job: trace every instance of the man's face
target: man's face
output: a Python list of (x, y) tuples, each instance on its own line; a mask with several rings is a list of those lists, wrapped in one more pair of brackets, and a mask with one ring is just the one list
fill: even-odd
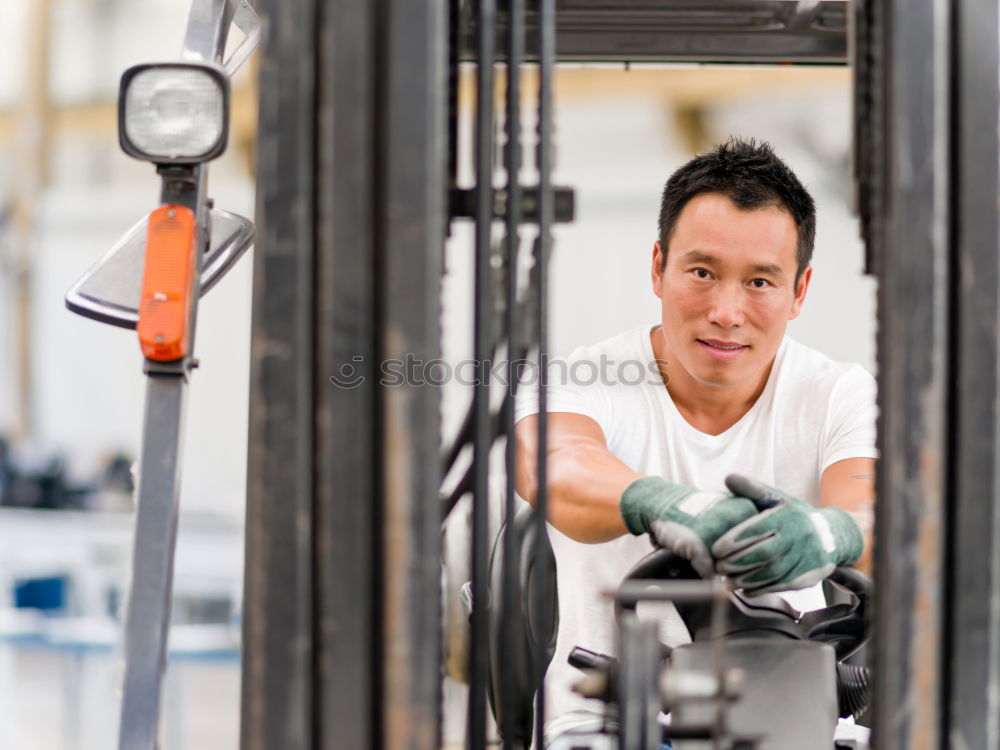
[(654, 292), (662, 301), (662, 332), (675, 377), (686, 375), (704, 385), (727, 387), (756, 384), (765, 376), (784, 335), (788, 322), (799, 314), (811, 276), (811, 268), (806, 269), (795, 288), (798, 233), (793, 217), (781, 207), (773, 206), (743, 211), (721, 193), (703, 193), (692, 198), (682, 210), (669, 243), (666, 266), (661, 275), (662, 253), (658, 242), (654, 247), (652, 274)]

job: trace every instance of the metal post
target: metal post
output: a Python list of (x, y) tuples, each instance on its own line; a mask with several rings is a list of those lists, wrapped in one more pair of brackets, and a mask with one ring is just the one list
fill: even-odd
[(317, 129), (312, 174), (316, 187), (312, 205), (316, 227), (312, 284), (314, 327), (312, 361), (314, 452), (309, 458), (313, 475), (313, 632), (315, 655), (312, 678), (314, 694), (313, 750), (338, 750), (382, 747), (379, 723), (386, 700), (380, 694), (382, 587), (379, 551), (383, 485), (379, 475), (381, 429), (378, 420), (378, 338), (381, 318), (377, 282), (379, 226), (387, 219), (377, 214), (382, 181), (379, 175), (378, 81), (390, 70), (379, 60), (377, 5), (365, 0), (325, 0), (317, 5), (315, 116)]
[(158, 736), (170, 619), (174, 554), (179, 507), (181, 441), (184, 421), (183, 416), (187, 382), (185, 376), (157, 375), (148, 380), (137, 498), (136, 530), (133, 546), (131, 579), (125, 626), (124, 648), (126, 668), (123, 686), (119, 743), (120, 750), (151, 750), (159, 745)]
[[(192, 280), (188, 349), (177, 362), (144, 361), (148, 380), (137, 498), (137, 508), (132, 570), (125, 624), (125, 663), (119, 737), (119, 750), (149, 750), (159, 746), (159, 724), (169, 636), (175, 544), (179, 512), (180, 470), (187, 376), (192, 366), (201, 271), (197, 265)], [(184, 43), (184, 56), (200, 61), (221, 62), (234, 8), (232, 0), (195, 0), (191, 6)], [(158, 167), (162, 178), (161, 205), (182, 205), (195, 214), (195, 252), (200, 260), (209, 245), (208, 230), (207, 167), (202, 164), (189, 167)]]
[(998, 11), (996, 3), (980, 3), (958, 0), (953, 5), (951, 113), (953, 143), (951, 181), (953, 337), (950, 361), (956, 373), (950, 379), (954, 422), (949, 463), (953, 472), (948, 507), (951, 513), (947, 581), (950, 596), (941, 602), (947, 615), (946, 634), (945, 727), (941, 743), (953, 748), (1000, 747), (1000, 498), (997, 455), (1000, 450), (1000, 411), (997, 400), (1000, 383), (1000, 274), (998, 270), (998, 170), (997, 147), (998, 115)]
[(254, 264), (249, 420), (242, 680), (241, 742), (242, 750), (311, 750), (314, 746), (313, 544), (312, 511), (314, 453), (313, 434), (313, 288), (315, 229), (311, 208), (314, 200), (315, 71), (311, 61), (316, 49), (316, 3), (311, 0), (290, 4), (275, 0), (262, 0), (259, 7), (265, 32), (260, 65), (260, 116), (257, 155), (257, 240)]
[(884, 67), (883, 84), (874, 97), (884, 109), (885, 172), (876, 176), (884, 182), (884, 202), (875, 207), (882, 230), (873, 239), (879, 244), (875, 264), (880, 280), (878, 296), (878, 343), (880, 427), (880, 460), (877, 483), (876, 556), (875, 578), (879, 587), (875, 616), (875, 746), (882, 750), (941, 747), (942, 628), (944, 531), (946, 524), (947, 435), (948, 329), (948, 92), (949, 3), (943, 0), (918, 3), (890, 0), (879, 5), (881, 24), (875, 54)]
[[(381, 361), (398, 361), (411, 357), (427, 362), (440, 358), (440, 294), (447, 209), (447, 0), (385, 0), (379, 49), (384, 55), (381, 64), (379, 171), (380, 189), (377, 289), (379, 331), (378, 348)], [(382, 680), (377, 702), (381, 731), (377, 747), (395, 750), (438, 750), (440, 743), (440, 513), (439, 509), (440, 389), (415, 383), (380, 388), (379, 408), (382, 510), (380, 522), (382, 603), (381, 612)]]
[(438, 391), (411, 383), (393, 387), (380, 384), (380, 361), (410, 356), (429, 361), (440, 356), (439, 290), (446, 211), (446, 4), (356, 0), (321, 0), (292, 8), (275, 1), (262, 8), (267, 35), (262, 65), (258, 240), (256, 259), (250, 449), (242, 747), (246, 748), (405, 748), (433, 750), (439, 746), (439, 476)]
[[(505, 449), (505, 471), (506, 479), (503, 518), (509, 532), (503, 535), (502, 606), (501, 637), (511, 650), (522, 625), (513, 619), (520, 608), (515, 606), (517, 565), (514, 534), (510, 532), (509, 524), (513, 521), (515, 508), (516, 448), (514, 417), (514, 402), (517, 393), (519, 352), (518, 259), (522, 213), (522, 192), (520, 182), (521, 150), (520, 103), (521, 89), (520, 84), (521, 64), (524, 53), (525, 11), (523, 0), (509, 0), (506, 29), (507, 41), (507, 74), (505, 163), (507, 190), (505, 237), (506, 247), (506, 300), (505, 304), (508, 366), (507, 371), (508, 392), (505, 396), (503, 415), (506, 436)], [(505, 750), (511, 750), (514, 730), (512, 706), (517, 698), (513, 675), (510, 669), (501, 670), (501, 734)]]
[[(547, 435), (548, 295), (547, 273), (552, 241), (551, 229), (554, 217), (554, 204), (551, 177), (552, 166), (553, 86), (555, 55), (555, 5), (553, 0), (540, 0), (538, 12), (538, 53), (539, 75), (538, 102), (538, 140), (536, 160), (539, 174), (539, 233), (536, 245), (534, 273), (537, 299), (537, 325), (536, 334), (539, 368), (537, 457), (538, 455), (536, 514), (538, 527), (536, 542), (541, 550), (548, 547), (547, 510)], [(535, 718), (535, 747), (544, 747), (545, 701), (544, 674), (539, 674)], [(553, 599), (554, 583), (545, 571), (540, 575), (535, 597), (535, 611), (548, 614), (552, 610), (547, 604)], [(539, 642), (536, 646), (536, 664), (544, 663), (545, 644)], [(541, 632), (548, 632), (551, 628), (543, 627)]]
[(481, 750), (485, 747), (486, 733), (487, 629), (489, 532), (488, 495), (489, 488), (488, 475), (491, 444), (488, 361), (493, 345), (492, 318), (494, 314), (490, 262), (493, 209), (493, 106), (496, 9), (494, 0), (479, 0), (478, 8), (477, 102), (475, 128), (476, 211), (474, 309), (474, 357), (477, 363), (477, 380), (473, 396), (474, 423), (473, 460), (473, 505), (471, 559), (473, 606), (471, 627), (470, 682), (468, 709), (467, 750)]

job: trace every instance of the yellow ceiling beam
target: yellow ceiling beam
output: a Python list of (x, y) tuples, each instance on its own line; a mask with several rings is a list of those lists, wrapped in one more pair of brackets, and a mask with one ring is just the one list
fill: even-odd
[[(637, 65), (630, 68), (603, 66), (569, 66), (556, 68), (554, 90), (557, 101), (608, 95), (645, 95), (669, 100), (682, 107), (702, 107), (718, 101), (740, 96), (787, 92), (805, 92), (819, 90), (850, 91), (851, 71), (845, 67), (795, 66), (699, 66), (693, 65), (663, 66)], [(463, 110), (470, 113), (475, 101), (475, 69), (467, 65), (462, 71), (460, 82), (460, 99)], [(523, 105), (531, 106), (537, 95), (537, 69), (529, 66), (522, 75)], [(498, 106), (505, 96), (505, 71), (498, 68), (495, 94)]]
[[(49, 125), (52, 137), (71, 135), (83, 135), (106, 136), (117, 131), (117, 104), (114, 100), (75, 105), (57, 106), (49, 109)], [(231, 132), (234, 137), (244, 137), (247, 131), (256, 132), (257, 104), (256, 86), (247, 85), (233, 91), (231, 114)], [(0, 111), (0, 141), (8, 141), (15, 136), (18, 119), (17, 111)]]
[[(775, 66), (771, 67), (706, 67), (690, 66), (666, 67), (634, 66), (627, 70), (621, 67), (565, 67), (556, 69), (555, 92), (558, 100), (614, 95), (646, 95), (665, 99), (683, 107), (702, 107), (721, 100), (750, 95), (827, 90), (848, 92), (851, 84), (850, 69), (843, 67)], [(117, 128), (117, 107), (114, 101), (57, 107), (50, 109), (52, 136), (91, 134), (104, 135)], [(239, 142), (252, 141), (256, 133), (257, 119), (257, 87), (252, 81), (234, 90), (232, 104), (232, 137)], [(474, 70), (466, 66), (462, 71), (460, 93), (463, 109), (469, 109), (474, 103)], [(15, 136), (17, 113), (10, 111), (0, 112), (0, 141), (8, 142)], [(522, 79), (525, 105), (530, 106), (537, 94), (537, 77), (535, 68), (527, 68)], [(498, 104), (503, 100), (505, 86), (503, 69), (498, 69), (496, 92)]]

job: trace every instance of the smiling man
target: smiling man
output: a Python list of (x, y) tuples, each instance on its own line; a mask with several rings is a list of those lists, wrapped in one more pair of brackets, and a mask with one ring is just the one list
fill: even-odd
[[(642, 382), (608, 379), (584, 385), (549, 376), (549, 517), (558, 571), (560, 622), (556, 651), (547, 678), (549, 701), (548, 737), (598, 727), (600, 707), (570, 692), (577, 675), (565, 659), (575, 644), (606, 654), (615, 651), (611, 606), (601, 595), (657, 544), (688, 558), (701, 574), (724, 573), (750, 592), (807, 589), (842, 564), (866, 563), (874, 491), (875, 380), (858, 365), (839, 363), (785, 336), (788, 323), (798, 315), (812, 279), (815, 209), (809, 193), (767, 144), (732, 140), (678, 168), (665, 185), (651, 264), (652, 291), (661, 301), (660, 324), (642, 326), (572, 353), (569, 362), (638, 363), (655, 375)], [(527, 390), (517, 404), (518, 493), (533, 505), (536, 495), (537, 399)], [(816, 605), (816, 590), (805, 590), (794, 603), (803, 608)]]

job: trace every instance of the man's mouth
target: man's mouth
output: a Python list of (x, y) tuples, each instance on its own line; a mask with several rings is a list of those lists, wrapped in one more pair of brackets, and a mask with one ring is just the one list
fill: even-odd
[(698, 342), (707, 353), (714, 358), (726, 360), (735, 358), (744, 350), (749, 348), (748, 345), (735, 342), (710, 339), (697, 339)]
[(709, 339), (698, 339), (699, 341), (712, 347), (724, 350), (732, 350), (744, 348), (748, 345), (732, 342), (728, 342)]

